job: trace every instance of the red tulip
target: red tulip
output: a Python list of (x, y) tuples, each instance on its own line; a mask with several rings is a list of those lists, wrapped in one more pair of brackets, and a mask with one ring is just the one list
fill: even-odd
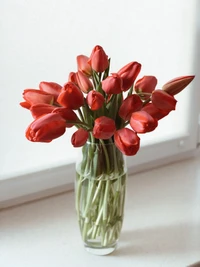
[[(53, 104), (54, 100), (54, 96), (45, 92), (35, 89), (25, 89), (23, 93), (23, 98), (26, 100), (27, 104), (22, 104), (25, 106), (39, 104)], [(23, 101), (22, 103), (24, 103)]]
[(127, 91), (133, 84), (141, 69), (141, 64), (137, 62), (130, 62), (130, 63), (121, 68), (118, 72), (123, 81), (123, 91)]
[(122, 81), (121, 77), (117, 74), (112, 74), (112, 76), (108, 76), (105, 80), (102, 81), (102, 89), (108, 94), (118, 94), (122, 92)]
[(87, 104), (90, 106), (91, 110), (97, 110), (101, 108), (103, 106), (104, 102), (104, 98), (102, 94), (94, 90), (93, 90), (89, 92), (86, 98)]
[(152, 103), (159, 109), (170, 112), (170, 111), (175, 110), (176, 105), (177, 101), (174, 97), (174, 96), (171, 95), (162, 90), (154, 90), (152, 94)]
[[(52, 113), (56, 113), (60, 115), (62, 118), (66, 120), (66, 127), (69, 128), (73, 126), (74, 126), (75, 123), (79, 121), (79, 120), (76, 114), (73, 110), (66, 108), (60, 107), (62, 108), (54, 108), (54, 111), (53, 109)], [(73, 123), (70, 123), (71, 122)]]
[(88, 131), (87, 131), (82, 128), (80, 128), (72, 135), (71, 142), (74, 147), (80, 147), (82, 146), (87, 142), (89, 135)]
[(57, 98), (62, 88), (62, 86), (54, 82), (48, 82), (42, 81), (41, 83), (40, 81), (39, 88), (40, 90), (54, 96), (54, 99), (57, 100)]
[(133, 112), (137, 111), (141, 109), (143, 105), (143, 103), (139, 96), (135, 94), (128, 96), (122, 103), (119, 109), (119, 116), (125, 121), (129, 120)]
[(130, 125), (135, 132), (140, 133), (144, 133), (153, 131), (157, 126), (158, 124), (157, 120), (155, 119), (150, 115), (147, 112), (143, 111), (139, 111), (132, 113), (132, 115), (130, 121)]
[(37, 105), (32, 105), (30, 108), (30, 110), (32, 114), (33, 118), (35, 118), (35, 119), (45, 114), (51, 113), (55, 108), (55, 106), (47, 104), (35, 104)]
[(91, 67), (89, 63), (88, 65), (88, 60), (90, 59), (86, 56), (84, 55), (80, 55), (78, 56), (77, 57), (77, 64), (78, 70), (85, 74), (85, 75), (90, 76), (91, 76), (92, 72), (92, 68)]
[(78, 86), (81, 90), (82, 92), (87, 93), (91, 90), (93, 89), (93, 85), (92, 83), (86, 75), (85, 75), (80, 71), (79, 70), (76, 74), (76, 79)]
[(68, 78), (68, 82), (71, 82), (77, 85), (77, 81), (76, 74), (75, 72), (70, 72)]
[[(157, 81), (156, 77), (152, 76), (144, 76), (144, 77), (136, 81), (135, 85), (134, 87), (136, 92), (139, 93), (147, 93), (151, 94), (154, 89), (155, 91), (156, 84), (157, 86)], [(144, 94), (143, 99), (147, 99), (150, 98), (150, 94), (149, 96)]]
[(100, 116), (102, 117), (99, 117), (95, 120), (93, 130), (93, 136), (98, 139), (108, 139), (112, 137), (116, 129), (115, 125), (115, 121), (112, 119), (105, 116)]
[(98, 45), (93, 48), (93, 49), (89, 59), (88, 62), (90, 64), (91, 68), (97, 72), (103, 72), (108, 68), (109, 64), (108, 57), (105, 53), (105, 52), (101, 46)]
[(195, 76), (191, 75), (192, 76), (183, 76), (175, 78), (171, 80), (165, 84), (163, 85), (162, 90), (163, 90), (169, 94), (172, 95), (178, 94), (180, 92), (193, 80)]
[(158, 120), (159, 120), (168, 115), (170, 113), (167, 111), (161, 110), (159, 109), (151, 103), (148, 103), (148, 104), (144, 106), (144, 107), (140, 110), (145, 111), (149, 114), (154, 118)]
[(67, 82), (62, 89), (60, 94), (58, 97), (57, 102), (61, 105), (69, 109), (77, 109), (81, 107), (84, 103), (84, 98), (82, 93), (78, 87), (73, 83), (71, 82)]
[(126, 128), (121, 128), (123, 129), (117, 130), (114, 134), (114, 141), (117, 148), (124, 154), (128, 156), (132, 156), (136, 154), (138, 152), (140, 145), (140, 139), (135, 132), (130, 129)]
[(46, 114), (33, 121), (29, 126), (26, 131), (26, 138), (31, 141), (34, 142), (50, 142), (54, 139), (58, 138), (59, 137), (65, 133), (66, 123), (64, 119), (58, 114), (50, 113), (51, 114)]

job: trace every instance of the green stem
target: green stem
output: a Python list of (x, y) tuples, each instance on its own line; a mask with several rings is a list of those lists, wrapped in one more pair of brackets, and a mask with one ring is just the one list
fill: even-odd
[(83, 122), (84, 120), (84, 119), (81, 109), (79, 107), (78, 112), (80, 117)]
[(104, 142), (101, 138), (100, 140), (100, 144), (101, 143), (103, 148), (106, 161), (107, 174), (109, 174), (110, 168), (110, 164), (108, 155), (107, 150), (105, 146)]

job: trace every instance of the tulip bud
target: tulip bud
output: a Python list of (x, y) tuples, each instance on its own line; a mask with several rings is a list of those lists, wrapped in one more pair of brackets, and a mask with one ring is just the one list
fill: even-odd
[(123, 81), (123, 91), (127, 91), (133, 84), (141, 69), (141, 64), (137, 62), (130, 62), (130, 63), (121, 68), (118, 72), (118, 76), (119, 74)]
[(82, 93), (78, 87), (73, 83), (71, 82), (67, 82), (63, 87), (59, 96), (58, 97), (57, 102), (64, 107), (69, 108), (67, 109), (72, 109), (74, 110), (80, 108), (84, 103), (84, 98)]
[(174, 96), (171, 95), (162, 90), (158, 89), (160, 90), (154, 90), (152, 94), (152, 103), (159, 109), (169, 112), (173, 110), (175, 110), (176, 105), (177, 101), (174, 97)]
[(48, 104), (35, 104), (37, 105), (32, 105), (30, 108), (31, 113), (34, 119), (35, 117), (35, 119), (45, 114), (51, 113), (55, 108), (56, 107)]
[(143, 111), (139, 111), (132, 113), (132, 115), (130, 121), (130, 125), (135, 132), (140, 133), (144, 133), (153, 131), (157, 126), (158, 124), (157, 120), (155, 119), (150, 115), (147, 112)]
[(90, 64), (91, 68), (97, 72), (103, 72), (108, 68), (109, 64), (108, 56), (105, 53), (105, 52), (101, 46), (98, 45), (93, 48), (93, 49), (89, 59), (88, 62)]
[(90, 59), (86, 56), (84, 55), (80, 55), (78, 56), (77, 57), (77, 64), (78, 70), (85, 74), (85, 75), (90, 76), (91, 76), (92, 72), (92, 68), (91, 67), (89, 63), (88, 65), (88, 60)]
[(93, 85), (92, 83), (86, 75), (85, 75), (80, 71), (79, 70), (76, 74), (76, 78), (78, 86), (81, 90), (82, 92), (87, 93), (91, 90), (93, 89)]
[(25, 89), (23, 93), (23, 97), (30, 106), (32, 105), (39, 104), (53, 104), (54, 100), (54, 96), (45, 92), (35, 89)]
[(136, 133), (130, 129), (126, 128), (121, 128), (123, 129), (117, 130), (114, 134), (114, 141), (117, 148), (124, 154), (128, 156), (132, 156), (136, 154), (138, 152), (140, 145), (140, 139)]
[(94, 90), (93, 90), (89, 92), (86, 98), (86, 100), (92, 111), (93, 110), (97, 110), (99, 109), (103, 106), (104, 102), (104, 98), (102, 94)]
[[(61, 107), (59, 108), (55, 108), (52, 112), (52, 113), (56, 113), (60, 115), (62, 118), (66, 120), (66, 127), (69, 128), (73, 126), (74, 126), (75, 123), (79, 121), (79, 120), (76, 114), (73, 110), (66, 108)], [(74, 123), (69, 123), (72, 122)]]
[(48, 82), (42, 81), (41, 83), (40, 81), (39, 88), (40, 90), (54, 96), (55, 101), (56, 100), (62, 88), (62, 86), (54, 82)]
[(121, 77), (117, 74), (112, 74), (112, 76), (108, 76), (105, 80), (102, 81), (102, 89), (108, 94), (118, 94), (122, 92), (122, 81)]
[(93, 132), (93, 136), (98, 139), (108, 139), (112, 137), (116, 129), (115, 125), (115, 121), (112, 119), (105, 116), (100, 116), (102, 117), (98, 117), (94, 122)]
[(192, 76), (183, 76), (175, 78), (171, 80), (165, 84), (163, 85), (162, 90), (166, 92), (171, 95), (173, 95), (177, 94), (183, 90), (194, 78), (196, 76), (190, 75)]
[(145, 111), (146, 112), (154, 118), (158, 120), (159, 120), (168, 115), (169, 113), (169, 111), (167, 111), (159, 109), (151, 103), (149, 103), (145, 105), (141, 110), (141, 111)]
[[(157, 80), (156, 77), (152, 76), (144, 76), (144, 77), (140, 79), (136, 82), (134, 87), (136, 92), (141, 94), (142, 100), (143, 98), (144, 100), (149, 99), (151, 95), (150, 95), (155, 88), (157, 84)], [(146, 95), (145, 95), (146, 92), (148, 94)], [(143, 96), (142, 93), (144, 93), (144, 94)]]
[(50, 113), (51, 114), (46, 114), (38, 118), (32, 122), (29, 126), (26, 131), (26, 138), (31, 141), (34, 142), (50, 142), (54, 139), (58, 138), (59, 137), (65, 133), (66, 123), (64, 119), (58, 114)]
[(74, 147), (80, 147), (84, 145), (87, 141), (89, 136), (88, 131), (84, 130), (83, 128), (79, 128), (72, 136), (71, 138), (71, 142)]
[(125, 121), (129, 120), (133, 112), (137, 111), (141, 109), (143, 105), (143, 103), (139, 96), (135, 94), (128, 96), (122, 103), (119, 109), (119, 116)]

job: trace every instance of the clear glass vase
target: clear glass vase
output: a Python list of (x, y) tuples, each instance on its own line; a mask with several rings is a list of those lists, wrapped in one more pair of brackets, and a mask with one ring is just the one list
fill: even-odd
[(127, 172), (124, 155), (119, 151), (113, 143), (106, 140), (99, 140), (99, 143), (86, 143), (82, 148), (80, 157), (76, 165), (76, 181), (75, 186), (76, 204), (76, 208), (81, 235), (86, 249), (89, 252), (98, 255), (104, 255), (109, 254), (115, 250), (120, 234), (122, 226), (124, 213), (124, 206), (126, 186), (126, 178)]

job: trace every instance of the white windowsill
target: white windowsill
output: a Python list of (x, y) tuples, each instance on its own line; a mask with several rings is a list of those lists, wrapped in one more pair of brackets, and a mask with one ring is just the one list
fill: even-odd
[(124, 223), (118, 249), (112, 255), (105, 257), (99, 257), (91, 255), (84, 251), (80, 236), (74, 208), (74, 191), (4, 210), (0, 211), (0, 266), (7, 267), (15, 266), (16, 267), (45, 267), (43, 266), (53, 267), (57, 266), (62, 267), (66, 266), (75, 267), (80, 266), (87, 267), (94, 266), (99, 267), (103, 265), (119, 267), (117, 266), (158, 267), (184, 267), (194, 263), (200, 260), (200, 238), (200, 156), (191, 159), (137, 174), (131, 176), (128, 181)]

